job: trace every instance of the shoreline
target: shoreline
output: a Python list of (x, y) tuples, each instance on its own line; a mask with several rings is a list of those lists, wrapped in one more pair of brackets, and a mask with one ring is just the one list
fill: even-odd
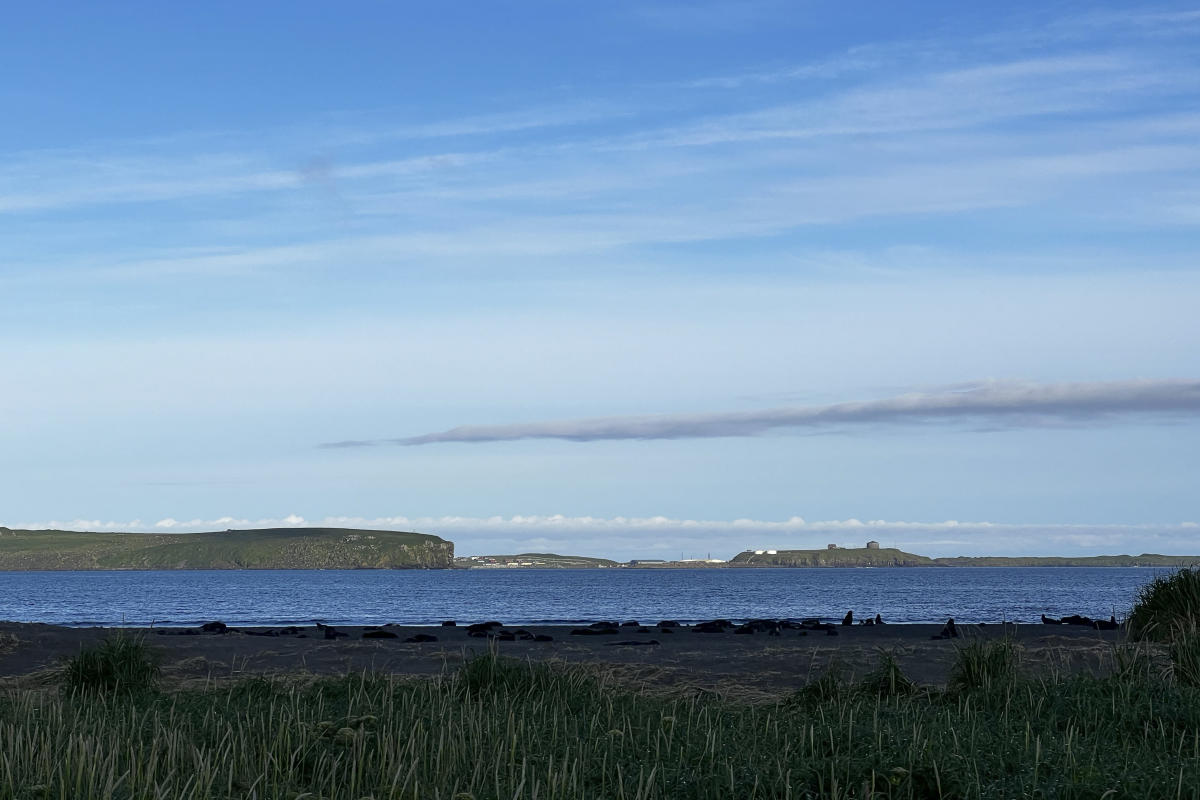
[[(764, 633), (698, 632), (695, 626), (669, 629), (625, 627), (608, 634), (571, 634), (581, 626), (545, 625), (506, 628), (513, 633), (527, 632), (530, 638), (471, 637), (466, 626), (349, 626), (337, 628), (338, 638), (326, 639), (323, 628), (295, 625), (295, 632), (270, 634), (267, 626), (232, 628), (223, 633), (186, 633), (180, 628), (65, 627), (40, 623), (0, 622), (0, 685), (37, 685), (79, 650), (120, 632), (142, 635), (161, 657), (165, 683), (177, 685), (260, 676), (308, 676), (374, 672), (417, 678), (434, 678), (491, 649), (522, 660), (585, 664), (660, 691), (689, 688), (765, 697), (794, 691), (836, 665), (851, 675), (863, 675), (877, 664), (881, 652), (892, 652), (908, 676), (921, 685), (942, 685), (959, 648), (973, 641), (1010, 637), (1021, 649), (1024, 668), (1035, 674), (1048, 670), (1102, 674), (1111, 669), (1116, 646), (1124, 641), (1124, 632), (1069, 625), (1015, 624), (960, 624), (958, 639), (938, 639), (942, 624), (832, 625), (834, 631), (785, 629), (777, 636)], [(363, 638), (372, 631), (384, 631), (387, 638)], [(405, 642), (420, 635), (436, 641)]]
[[(1071, 560), (1067, 563), (939, 563), (917, 564), (800, 564), (794, 565), (743, 563), (696, 565), (673, 563), (658, 565), (633, 565), (621, 563), (614, 566), (494, 565), (470, 566), (408, 566), (386, 567), (355, 566), (351, 567), (225, 566), (199, 567), (195, 566), (175, 567), (166, 566), (144, 567), (76, 566), (65, 568), (13, 567), (0, 565), (0, 573), (78, 573), (209, 572), (442, 572), (469, 571), (497, 572), (518, 571), (625, 571), (630, 570), (647, 571), (772, 570), (913, 570), (936, 569), (1145, 569), (1171, 570), (1200, 567), (1200, 556), (1179, 556), (1180, 561), (1167, 563), (1082, 563), (1087, 558), (1104, 559), (1108, 556), (1096, 556)], [(961, 557), (965, 560), (991, 560), (998, 557)]]

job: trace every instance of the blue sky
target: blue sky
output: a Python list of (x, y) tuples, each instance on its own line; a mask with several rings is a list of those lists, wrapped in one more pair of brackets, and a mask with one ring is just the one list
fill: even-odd
[(873, 538), (929, 554), (1199, 552), (1200, 423), (1200, 7), (1179, 4), (866, 4), (751, 3), (490, 3), (450, 8), (368, 4), (28, 4), (8, 10), (0, 46), (0, 524), (150, 530), (332, 522), (439, 532), (467, 553), (546, 549), (616, 556), (729, 555), (745, 547), (803, 547)]

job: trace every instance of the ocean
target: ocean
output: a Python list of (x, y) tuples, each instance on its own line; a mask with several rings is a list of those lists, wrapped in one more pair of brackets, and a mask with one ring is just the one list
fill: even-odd
[(556, 569), (291, 571), (287, 570), (0, 572), (0, 620), (80, 626), (185, 626), (218, 619), (232, 625), (333, 624), (432, 624), (451, 619), (468, 622), (496, 619), (507, 624), (573, 624), (607, 619), (640, 621), (819, 617), (837, 621), (851, 608), (860, 619), (879, 614), (889, 623), (941, 622), (950, 616), (961, 622), (1040, 621), (1040, 615), (1121, 616), (1131, 606), (1138, 587), (1163, 570), (1147, 568), (1006, 568), (952, 567), (944, 568), (644, 569)]

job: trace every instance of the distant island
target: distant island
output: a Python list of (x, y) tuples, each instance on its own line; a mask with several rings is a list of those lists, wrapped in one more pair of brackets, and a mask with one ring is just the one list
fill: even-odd
[(583, 556), (562, 555), (551, 553), (524, 553), (512, 555), (496, 555), (459, 557), (454, 559), (455, 566), (462, 568), (506, 568), (510, 567), (545, 568), (609, 568), (623, 566), (620, 562), (608, 559)]
[(470, 556), (455, 558), (455, 566), (462, 568), (588, 568), (663, 569), (806, 567), (839, 568), (888, 567), (942, 567), (963, 566), (986, 567), (1030, 567), (1053, 566), (1088, 567), (1157, 567), (1170, 568), (1200, 566), (1200, 556), (1163, 555), (1159, 554), (1052, 557), (1012, 557), (992, 556), (970, 557), (931, 557), (910, 553), (894, 548), (882, 548), (873, 542), (862, 548), (834, 546), (807, 550), (746, 550), (727, 561), (712, 558), (671, 560), (653, 559), (638, 559), (622, 562), (595, 557), (538, 553)]
[(187, 569), (425, 569), (452, 568), (454, 561), (453, 543), (436, 536), (421, 533), (331, 528), (281, 528), (171, 534), (84, 532), (53, 530), (16, 530), (0, 527), (0, 571)]
[(1154, 554), (1059, 557), (1009, 557), (993, 556), (971, 557), (962, 556), (933, 558), (905, 552), (898, 549), (877, 547), (849, 548), (831, 546), (823, 549), (803, 550), (766, 550), (744, 551), (731, 559), (730, 566), (753, 567), (937, 567), (960, 566), (993, 567), (1087, 566), (1094, 567), (1176, 567), (1200, 565), (1200, 556), (1182, 556)]

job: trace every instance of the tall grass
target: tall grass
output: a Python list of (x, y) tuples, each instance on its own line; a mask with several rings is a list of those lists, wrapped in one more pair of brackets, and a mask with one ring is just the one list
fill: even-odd
[(249, 798), (260, 800), (395, 798), (419, 800), (584, 799), (871, 798), (1121, 797), (1167, 798), (1200, 796), (1200, 690), (1158, 678), (1070, 678), (1051, 683), (1014, 678), (1011, 684), (981, 681), (953, 692), (877, 690), (905, 684), (894, 660), (884, 659), (874, 681), (844, 686), (810, 702), (749, 705), (712, 697), (660, 697), (622, 688), (576, 668), (509, 661), (483, 656), (439, 680), (410, 681), (378, 676), (355, 676), (307, 684), (257, 679), (219, 688), (137, 693), (9, 691), (0, 695), (0, 800), (47, 800)]
[(1200, 624), (1200, 569), (1185, 568), (1169, 574), (1157, 576), (1140, 588), (1128, 620), (1130, 635), (1136, 639), (1149, 639), (1159, 641), (1170, 641), (1178, 635), (1194, 634)]

